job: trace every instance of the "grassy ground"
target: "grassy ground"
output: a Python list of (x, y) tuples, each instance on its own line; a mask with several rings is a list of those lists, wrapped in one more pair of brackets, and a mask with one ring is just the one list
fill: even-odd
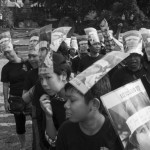
[[(15, 129), (15, 125), (14, 118), (12, 114), (6, 114), (4, 108), (4, 103), (2, 91), (2, 84), (0, 81), (0, 150), (19, 150), (20, 146), (19, 141), (17, 137)], [(26, 125), (26, 137), (27, 143), (26, 141), (27, 150), (31, 150), (32, 140), (32, 129), (31, 125), (32, 123), (30, 118), (28, 115)], [(7, 61), (4, 59), (0, 59), (0, 72), (1, 74), (1, 69), (3, 66)], [(1, 79), (1, 75), (0, 77)]]

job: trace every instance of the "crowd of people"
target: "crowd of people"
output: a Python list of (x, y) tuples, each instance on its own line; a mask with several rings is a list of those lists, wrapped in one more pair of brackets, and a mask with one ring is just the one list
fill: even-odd
[[(9, 31), (5, 32), (0, 35), (0, 44), (3, 55), (10, 61), (2, 68), (1, 77), (1, 82), (3, 82), (3, 89), (5, 109), (7, 113), (13, 113), (14, 115), (16, 126), (16, 130), (21, 146), (20, 150), (25, 150), (26, 148), (25, 128), (26, 116), (30, 115), (32, 119), (32, 129), (33, 133), (32, 148), (34, 150), (109, 150), (135, 150), (148, 150), (150, 147), (145, 148), (135, 145), (131, 142), (134, 146), (130, 149), (128, 146), (124, 147), (118, 135), (113, 126), (106, 109), (103, 104), (100, 98), (101, 96), (138, 79), (141, 79), (149, 97), (150, 95), (150, 64), (147, 55), (144, 41), (142, 35), (139, 31), (128, 31), (131, 38), (126, 40), (126, 34), (120, 39), (122, 33), (117, 33), (115, 36), (109, 28), (107, 21), (104, 19), (100, 24), (100, 29), (89, 28), (85, 29), (85, 35), (76, 35), (76, 37), (67, 38), (67, 33), (64, 27), (54, 32), (50, 29), (51, 37), (47, 36), (47, 32), (33, 32), (29, 40), (28, 55), (28, 59), (24, 60), (18, 56), (13, 45), (12, 39)], [(113, 68), (97, 82), (94, 82), (93, 86), (85, 93), (84, 93), (73, 85), (71, 81), (96, 62), (113, 51), (118, 51), (124, 53), (128, 53), (129, 56)], [(76, 84), (80, 86), (80, 82)], [(119, 32), (121, 31), (119, 27)]]

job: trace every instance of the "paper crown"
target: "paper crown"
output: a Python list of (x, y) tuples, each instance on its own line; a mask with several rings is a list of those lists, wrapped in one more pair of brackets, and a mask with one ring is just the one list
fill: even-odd
[(88, 43), (88, 35), (80, 35), (82, 36), (78, 36), (77, 39), (78, 43), (81, 44)]
[(55, 66), (59, 66), (63, 63), (66, 62), (66, 61), (63, 55), (62, 55), (58, 53), (52, 52), (48, 52), (46, 56), (44, 61), (39, 68), (39, 74), (46, 73), (48, 70), (48, 73), (53, 73), (54, 72), (54, 68)]
[(73, 79), (70, 81), (70, 85), (71, 84), (82, 93), (84, 94), (88, 92), (94, 85), (95, 84), (104, 76), (112, 69), (123, 60), (127, 57), (129, 56), (129, 54), (117, 51), (112, 51), (106, 55), (101, 59), (96, 62), (91, 66), (78, 75)]
[(70, 43), (71, 46), (70, 47), (75, 49), (77, 51), (78, 50), (78, 46), (77, 39), (76, 37), (71, 37), (71, 45)]
[(57, 52), (58, 49), (62, 42), (63, 40), (64, 42), (67, 37), (68, 32), (70, 31), (71, 27), (61, 27), (59, 28), (58, 28), (54, 30), (53, 29), (52, 35), (52, 39), (50, 47), (53, 51)]
[(51, 38), (52, 28), (52, 24), (50, 24), (45, 26), (41, 28), (40, 29), (40, 35), (39, 40), (42, 41), (46, 41), (50, 43), (51, 43)]
[(46, 41), (40, 41), (38, 45), (40, 50), (40, 48), (48, 48), (48, 42)]
[[(122, 131), (124, 132), (125, 131), (129, 134), (124, 138), (128, 139), (129, 137), (130, 142), (135, 145), (135, 144), (137, 141), (135, 138), (135, 136), (132, 136), (135, 131), (144, 125), (146, 128), (146, 122), (147, 124), (150, 120), (150, 103), (149, 98), (143, 85), (141, 80), (139, 79), (135, 81), (134, 81), (123, 86), (100, 97), (105, 107), (108, 111), (110, 116), (117, 131), (118, 132)], [(121, 140), (124, 141), (122, 134), (119, 134)], [(118, 128), (118, 126), (119, 124), (121, 128), (122, 126), (122, 129)]]
[(0, 34), (0, 40), (4, 38), (11, 38), (11, 35), (9, 31), (7, 31)]
[(63, 41), (67, 44), (68, 48), (70, 48), (71, 38), (67, 38)]
[(137, 53), (141, 55), (143, 55), (142, 48), (142, 37), (140, 32), (136, 30), (130, 30), (132, 31), (128, 31), (123, 34), (124, 49), (125, 52), (132, 53)]
[(53, 66), (53, 62), (52, 58), (53, 60), (51, 52), (48, 52), (43, 63), (40, 65), (39, 70), (39, 74), (49, 73), (53, 73), (54, 71)]
[(91, 27), (92, 28), (88, 28), (84, 29), (84, 30), (86, 34), (87, 35), (88, 35), (90, 43), (93, 44), (98, 42), (99, 44), (100, 42), (97, 31), (96, 29)]

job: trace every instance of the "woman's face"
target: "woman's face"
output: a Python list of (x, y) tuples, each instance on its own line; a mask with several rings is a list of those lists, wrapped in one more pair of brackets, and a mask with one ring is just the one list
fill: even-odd
[(140, 150), (150, 150), (150, 120), (148, 123), (137, 129), (136, 134), (137, 141), (139, 145)]
[(66, 82), (64, 82), (64, 77), (65, 79), (64, 75), (57, 75), (57, 74), (53, 72), (53, 73), (49, 70), (51, 69), (47, 69), (46, 72), (40, 73), (39, 77), (40, 77), (41, 84), (44, 90), (50, 95), (51, 95), (51, 96), (56, 94), (56, 93), (60, 92), (63, 87), (64, 87)]

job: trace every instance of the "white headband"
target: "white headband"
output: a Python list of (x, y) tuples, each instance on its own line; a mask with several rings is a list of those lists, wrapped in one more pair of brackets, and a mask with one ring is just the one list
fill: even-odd
[(37, 40), (35, 41), (39, 41), (39, 37), (37, 36), (32, 36), (30, 39), (30, 41)]

